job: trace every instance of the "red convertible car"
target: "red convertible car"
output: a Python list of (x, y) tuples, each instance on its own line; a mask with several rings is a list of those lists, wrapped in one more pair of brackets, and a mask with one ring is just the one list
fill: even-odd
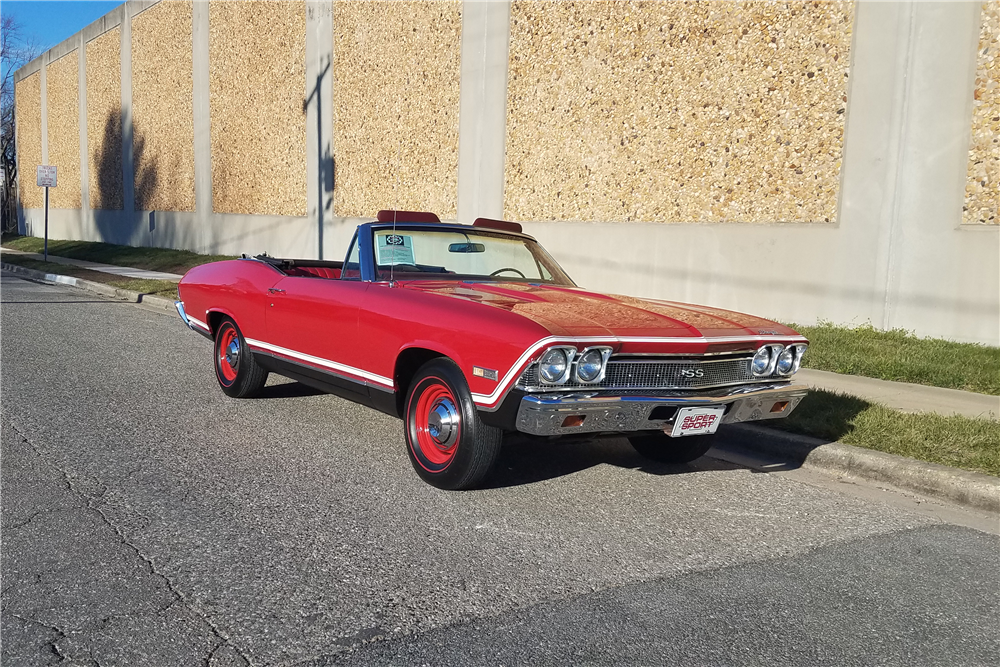
[(689, 462), (706, 453), (720, 424), (786, 417), (805, 395), (805, 389), (791, 383), (807, 345), (806, 339), (780, 324), (749, 315), (688, 304), (601, 294), (578, 288), (546, 251), (514, 222), (479, 219), (472, 225), (442, 223), (431, 213), (381, 211), (376, 222), (360, 224), (343, 262), (274, 258), (264, 255), (207, 264), (191, 269), (180, 282), (177, 310), (187, 326), (214, 341), (214, 368), (221, 389), (231, 397), (249, 397), (262, 390), (270, 371), (403, 418), (406, 446), (414, 468), (426, 482), (444, 489), (466, 489), (483, 482), (495, 462), (505, 433), (545, 438), (624, 436), (644, 456), (667, 463)]

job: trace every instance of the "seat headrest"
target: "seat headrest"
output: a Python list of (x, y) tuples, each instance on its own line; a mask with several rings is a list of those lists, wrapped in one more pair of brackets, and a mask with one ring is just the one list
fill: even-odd
[(404, 211), (400, 210), (380, 210), (377, 215), (378, 222), (409, 222), (436, 223), (440, 222), (439, 216), (431, 212)]
[(522, 232), (522, 226), (518, 223), (506, 221), (483, 218), (478, 218), (474, 221), (473, 226), (480, 227), (491, 228), (504, 231), (520, 233)]

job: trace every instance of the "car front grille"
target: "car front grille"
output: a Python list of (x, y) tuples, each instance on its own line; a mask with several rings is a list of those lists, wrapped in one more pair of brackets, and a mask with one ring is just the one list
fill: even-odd
[(605, 376), (601, 382), (590, 384), (579, 383), (572, 379), (561, 385), (542, 384), (538, 376), (537, 363), (533, 363), (523, 372), (517, 387), (528, 392), (589, 389), (647, 390), (662, 389), (700, 389), (774, 380), (752, 376), (751, 357), (734, 358), (705, 360), (644, 359), (640, 360), (609, 360)]

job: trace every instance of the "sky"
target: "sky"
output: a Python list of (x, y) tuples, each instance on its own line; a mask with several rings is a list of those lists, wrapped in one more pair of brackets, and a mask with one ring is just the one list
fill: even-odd
[(0, 10), (3, 14), (15, 16), (22, 26), (26, 37), (31, 37), (39, 47), (39, 52), (44, 51), (76, 33), (97, 19), (123, 3), (122, 1), (95, 1), (3, 0)]

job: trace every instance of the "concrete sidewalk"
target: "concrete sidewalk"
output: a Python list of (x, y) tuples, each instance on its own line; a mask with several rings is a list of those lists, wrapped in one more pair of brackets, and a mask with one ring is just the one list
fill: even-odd
[(1000, 397), (950, 389), (890, 381), (802, 368), (795, 376), (796, 381), (809, 387), (851, 395), (882, 404), (906, 412), (931, 412), (947, 415), (958, 415), (996, 420), (1000, 419)]
[[(137, 268), (123, 267), (57, 256), (50, 253), (47, 260), (52, 263), (75, 266), (94, 271), (111, 274), (122, 277), (155, 280), (165, 280), (177, 282), (181, 279), (181, 275), (172, 273), (146, 270)], [(39, 261), (44, 261), (44, 255), (3, 248), (0, 252), (32, 259)]]

